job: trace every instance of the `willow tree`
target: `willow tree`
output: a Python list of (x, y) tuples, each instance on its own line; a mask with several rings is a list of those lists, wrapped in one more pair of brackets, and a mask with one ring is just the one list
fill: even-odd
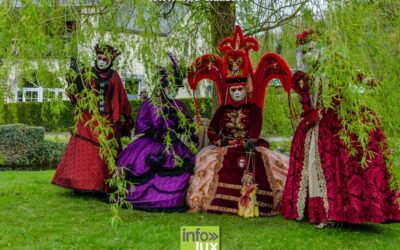
[[(36, 71), (43, 87), (48, 87), (52, 82), (49, 77), (65, 79), (65, 75), (69, 70), (70, 57), (78, 58), (84, 65), (92, 65), (94, 60), (93, 47), (96, 43), (108, 43), (122, 51), (122, 56), (117, 60), (115, 68), (121, 72), (131, 72), (138, 66), (131, 62), (138, 61), (143, 64), (147, 81), (151, 89), (155, 89), (157, 84), (157, 71), (155, 66), (167, 64), (167, 52), (173, 51), (184, 65), (188, 66), (198, 55), (213, 51), (222, 38), (231, 34), (235, 22), (242, 25), (247, 35), (253, 35), (258, 38), (273, 37), (280, 40), (283, 56), (294, 66), (294, 33), (311, 26), (320, 29), (329, 38), (332, 55), (336, 53), (343, 55), (340, 62), (344, 65), (351, 65), (375, 78), (380, 83), (378, 88), (357, 93), (351, 90), (350, 85), (345, 84), (349, 78), (335, 71), (335, 62), (330, 60), (327, 66), (328, 72), (332, 72), (332, 77), (343, 83), (343, 87), (350, 90), (348, 97), (357, 107), (365, 102), (382, 117), (382, 125), (390, 137), (390, 145), (396, 153), (400, 151), (396, 137), (399, 131), (398, 84), (399, 69), (396, 65), (399, 57), (399, 5), (394, 1), (385, 0), (369, 1), (355, 1), (332, 5), (315, 15), (315, 5), (309, 4), (321, 2), (316, 0), (297, 1), (293, 0), (277, 1), (258, 0), (231, 2), (201, 1), (114, 1), (103, 0), (51, 1), (9, 1), (1, 1), (0, 14), (0, 68), (0, 94), (6, 97), (10, 96), (10, 81), (23, 78)], [(104, 157), (109, 164), (110, 170), (115, 170), (114, 160), (116, 152), (107, 148), (116, 142), (104, 140), (102, 144)], [(117, 187), (116, 199), (123, 200), (125, 182), (117, 177), (110, 182)], [(50, 103), (48, 108), (56, 110), (55, 114), (62, 114), (63, 103)], [(82, 102), (75, 109), (77, 116), (85, 109), (96, 109)], [(367, 125), (358, 130), (354, 119), (353, 124), (354, 132), (365, 136)], [(107, 124), (100, 125), (98, 130), (108, 134)], [(0, 97), (0, 123), (2, 119), (3, 105)], [(348, 110), (340, 114), (344, 117), (349, 117), (350, 105)], [(273, 50), (272, 43), (266, 43), (266, 50)], [(281, 38), (275, 28), (281, 28), (283, 32)], [(45, 74), (46, 70), (37, 69), (52, 69), (53, 74)], [(252, 59), (257, 60), (260, 54), (255, 53)], [(96, 98), (89, 93), (86, 98)], [(115, 216), (119, 210), (114, 206)], [(327, 96), (333, 93), (326, 91)]]

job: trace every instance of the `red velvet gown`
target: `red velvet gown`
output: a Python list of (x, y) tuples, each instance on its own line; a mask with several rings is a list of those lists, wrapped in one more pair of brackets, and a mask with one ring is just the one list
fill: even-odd
[[(213, 144), (222, 139), (244, 138), (256, 140), (256, 144), (254, 161), (255, 177), (255, 181), (258, 185), (257, 196), (257, 202), (261, 216), (273, 215), (277, 213), (281, 201), (281, 197), (288, 167), (288, 160), (285, 156), (269, 150), (267, 142), (259, 138), (260, 136), (262, 121), (262, 110), (254, 103), (240, 105), (238, 108), (230, 105), (223, 105), (218, 108), (211, 121), (208, 130), (208, 137)], [(213, 213), (221, 213), (238, 214), (238, 202), (241, 196), (240, 192), (242, 188), (242, 179), (246, 166), (241, 167), (239, 163), (241, 158), (246, 158), (246, 150), (244, 145), (238, 144), (223, 147), (209, 146), (200, 151), (196, 157), (195, 174), (191, 177), (190, 186), (188, 190), (187, 201), (191, 211), (205, 211)]]
[[(105, 162), (100, 157), (98, 135), (94, 134), (93, 130), (84, 124), (91, 119), (91, 113), (85, 111), (82, 116), (82, 120), (79, 120), (76, 124), (77, 133), (72, 135), (64, 154), (53, 178), (51, 183), (76, 190), (80, 190), (102, 192), (107, 192), (109, 188), (105, 181), (112, 176)], [(103, 88), (104, 98), (104, 103), (99, 103), (98, 105), (101, 113), (108, 118), (110, 122), (114, 125), (114, 130), (116, 137), (120, 136), (120, 130), (115, 129), (119, 126), (120, 115), (124, 115), (126, 118), (130, 118), (131, 108), (121, 80), (119, 74), (114, 70), (101, 74), (94, 69), (97, 74), (97, 79), (101, 81), (92, 80), (90, 84), (98, 90)], [(73, 95), (70, 100), (75, 104), (76, 100)], [(109, 82), (100, 86), (99, 82)], [(129, 135), (130, 130), (126, 131)]]
[[(368, 159), (366, 169), (362, 168), (359, 163), (362, 152), (359, 149), (358, 156), (354, 157), (349, 155), (345, 145), (338, 135), (342, 127), (336, 112), (331, 109), (322, 112), (322, 117), (319, 121), (317, 109), (311, 108), (308, 79), (304, 72), (298, 72), (293, 76), (292, 87), (301, 97), (301, 101), (303, 108), (302, 120), (297, 127), (292, 143), (290, 159), (289, 171), (283, 197), (281, 212), (287, 219), (297, 219), (308, 218), (311, 223), (317, 223), (330, 221), (343, 222), (355, 224), (367, 222), (381, 223), (400, 220), (400, 207), (398, 202), (399, 192), (392, 192), (389, 187), (389, 174), (385, 162), (383, 151), (387, 147), (385, 136), (377, 123), (376, 129), (370, 132), (370, 141), (368, 148), (375, 153), (375, 157)], [(303, 87), (298, 83), (303, 79)]]

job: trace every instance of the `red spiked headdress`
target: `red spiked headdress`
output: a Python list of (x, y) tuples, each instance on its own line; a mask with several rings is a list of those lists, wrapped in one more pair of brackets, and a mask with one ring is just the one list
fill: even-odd
[(241, 85), (246, 87), (248, 93), (248, 97), (250, 100), (253, 90), (253, 80), (252, 82), (253, 75), (251, 63), (249, 57), (249, 51), (252, 50), (258, 51), (259, 47), (258, 41), (253, 37), (245, 37), (242, 28), (236, 24), (234, 32), (232, 37), (228, 37), (223, 40), (220, 44), (218, 48), (220, 52), (224, 54), (223, 67), (223, 74), (225, 78), (225, 82), (226, 86), (225, 91), (219, 93), (220, 97), (225, 95), (225, 100), (232, 102), (228, 96), (227, 91), (229, 87)]
[[(290, 69), (284, 60), (278, 54), (272, 53), (268, 53), (263, 56), (259, 63), (256, 71), (254, 73), (249, 57), (249, 51), (252, 50), (258, 51), (259, 47), (258, 41), (253, 37), (245, 37), (242, 28), (236, 24), (233, 36), (225, 38), (220, 44), (218, 48), (220, 52), (225, 55), (223, 59), (215, 54), (206, 54), (199, 57), (193, 62), (190, 68), (188, 79), (189, 84), (192, 90), (195, 91), (199, 82), (204, 79), (209, 79), (215, 82), (219, 96), (219, 103), (222, 104), (229, 100), (228, 91), (230, 86), (235, 86), (237, 85), (246, 86), (248, 97), (248, 101), (256, 103), (260, 108), (264, 108), (264, 102), (266, 90), (269, 81), (275, 78), (279, 79), (282, 84), (286, 92), (290, 91), (290, 80), (292, 75)], [(198, 103), (196, 97), (196, 111), (198, 108)], [(199, 114), (197, 110), (197, 119), (199, 120)]]

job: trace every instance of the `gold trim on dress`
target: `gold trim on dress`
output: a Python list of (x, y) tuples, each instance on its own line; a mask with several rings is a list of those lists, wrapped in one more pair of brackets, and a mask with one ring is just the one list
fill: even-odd
[(220, 199), (232, 201), (238, 202), (240, 199), (239, 197), (228, 195), (220, 194), (216, 194), (214, 199)]
[(274, 193), (270, 191), (260, 190), (261, 189), (257, 190), (257, 194), (261, 195), (270, 196), (274, 196)]
[[(219, 182), (221, 183), (218, 183), (218, 187), (226, 188), (230, 189), (241, 190), (243, 186), (242, 185), (238, 185), (226, 183)], [(261, 195), (270, 196), (274, 196), (274, 192), (270, 191), (267, 191), (259, 189), (257, 190), (257, 194)]]
[(226, 183), (219, 182), (218, 185), (218, 187), (228, 188), (230, 189), (234, 189), (241, 190), (242, 186), (243, 185), (239, 185)]
[[(323, 198), (325, 213), (326, 211), (326, 215), (328, 218), (329, 205), (327, 193), (327, 187), (325, 178), (322, 167), (320, 157), (318, 145), (318, 142), (316, 145), (316, 166), (318, 179), (322, 194)], [(315, 134), (314, 133), (315, 138), (318, 138), (319, 130), (319, 126), (317, 125), (314, 132)]]
[(227, 148), (223, 147), (224, 148), (218, 148), (220, 149), (217, 153), (217, 163), (214, 169), (214, 176), (211, 183), (209, 188), (209, 192), (205, 195), (201, 203), (202, 208), (203, 212), (208, 210), (211, 203), (215, 196), (217, 188), (219, 181), (219, 177), (218, 172), (222, 169), (223, 165), (223, 161), (224, 157), (227, 152)]
[[(269, 157), (266, 152), (265, 154), (261, 153), (262, 147), (256, 147), (256, 150), (261, 154), (264, 165), (266, 172), (268, 181), (273, 193), (273, 206), (272, 210), (274, 211), (278, 211), (282, 198), (282, 193), (279, 187), (279, 183), (281, 183), (280, 181), (275, 179), (273, 175), (273, 173), (270, 167), (270, 161)], [(264, 149), (267, 150), (269, 149)]]
[(219, 206), (211, 205), (208, 207), (208, 210), (212, 210), (222, 212), (228, 213), (237, 214), (238, 209), (230, 208), (223, 207)]
[[(305, 157), (303, 163), (303, 168), (301, 176), (300, 186), (298, 194), (297, 209), (298, 215), (298, 219), (304, 219), (304, 213), (307, 195), (307, 191), (309, 186), (309, 152), (311, 144), (311, 137), (317, 139), (319, 134), (319, 122), (314, 127), (307, 131), (305, 143), (305, 151), (304, 153)], [(328, 216), (329, 205), (328, 201), (326, 181), (321, 164), (320, 156), (318, 147), (318, 143), (316, 143), (316, 149), (315, 147), (316, 152), (315, 157), (316, 155), (315, 164), (316, 164), (317, 176), (322, 195), (326, 216)]]
[(301, 175), (300, 186), (298, 194), (297, 208), (298, 218), (300, 220), (304, 218), (304, 213), (307, 194), (307, 191), (309, 183), (308, 167), (309, 155), (310, 144), (311, 138), (311, 134), (312, 130), (308, 130), (306, 134), (305, 144), (304, 149), (304, 156), (303, 167)]

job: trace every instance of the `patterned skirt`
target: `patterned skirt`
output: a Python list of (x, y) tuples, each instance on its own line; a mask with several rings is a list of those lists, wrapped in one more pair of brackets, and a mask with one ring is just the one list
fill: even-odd
[[(241, 196), (240, 192), (242, 188), (242, 179), (246, 166), (239, 164), (240, 159), (246, 158), (246, 153), (243, 146), (233, 147), (224, 147), (208, 146), (198, 153), (196, 158), (195, 173), (191, 178), (186, 200), (191, 212), (201, 212), (238, 214), (238, 203)], [(263, 147), (256, 147), (252, 169), (257, 187), (256, 193), (260, 216), (269, 216), (277, 214), (281, 201), (283, 189), (286, 179), (288, 164), (288, 157)]]

